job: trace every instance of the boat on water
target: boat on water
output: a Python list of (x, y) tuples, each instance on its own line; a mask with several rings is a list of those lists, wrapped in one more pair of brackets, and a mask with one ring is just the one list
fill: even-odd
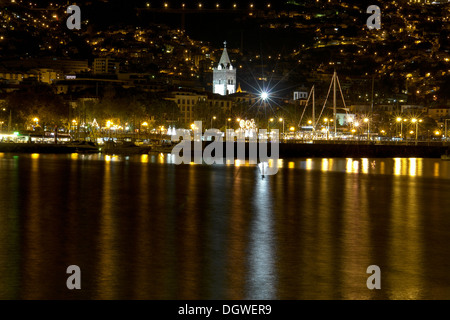
[(99, 148), (95, 144), (91, 142), (80, 142), (76, 142), (64, 143), (37, 143), (31, 142), (27, 143), (5, 142), (0, 142), (0, 152), (23, 153), (95, 153), (99, 152)]
[(171, 145), (156, 145), (151, 148), (150, 152), (165, 153), (171, 153), (173, 148), (173, 146)]
[(164, 142), (162, 143), (157, 143), (153, 144), (151, 149), (150, 152), (163, 153), (171, 153), (173, 148), (176, 145), (171, 142)]
[(79, 153), (97, 153), (99, 152), (99, 148), (94, 142), (82, 141), (74, 141), (72, 142), (67, 144), (67, 148), (68, 147), (74, 150), (74, 152)]
[(108, 154), (145, 154), (151, 151), (153, 146), (149, 145), (138, 145), (133, 142), (121, 141), (106, 141), (104, 146), (101, 148), (101, 152)]

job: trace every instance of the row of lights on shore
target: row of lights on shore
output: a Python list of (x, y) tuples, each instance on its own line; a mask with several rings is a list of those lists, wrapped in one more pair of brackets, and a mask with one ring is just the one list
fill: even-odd
[[(169, 8), (170, 6), (171, 5), (167, 2), (164, 2), (163, 5), (164, 8)], [(201, 9), (202, 7), (203, 9), (203, 3), (199, 2), (201, 3), (198, 3), (197, 8)], [(234, 9), (238, 8), (238, 4), (236, 3), (235, 2), (232, 6), (233, 10)], [(255, 8), (255, 6), (252, 2), (251, 4), (250, 2), (249, 7), (251, 9)], [(271, 4), (269, 3), (268, 2), (265, 6), (265, 8), (271, 8)], [(186, 8), (186, 4), (182, 2), (181, 7), (182, 9)], [(215, 8), (219, 9), (221, 7), (219, 3), (216, 3)], [(146, 7), (149, 8), (151, 7), (151, 3), (146, 3)]]

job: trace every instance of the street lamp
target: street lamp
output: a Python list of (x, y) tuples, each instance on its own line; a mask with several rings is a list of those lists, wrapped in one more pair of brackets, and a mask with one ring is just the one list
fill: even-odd
[(226, 124), (225, 123), (226, 130), (228, 127), (228, 123), (233, 119), (229, 118), (228, 117)]
[(275, 120), (272, 118), (270, 118), (268, 122), (268, 131), (270, 131), (270, 122), (273, 122)]
[(331, 119), (325, 118), (324, 121), (326, 123), (327, 139), (328, 141), (329, 132), (329, 128), (330, 124), (332, 121)]
[(450, 119), (446, 119), (444, 120), (445, 126), (445, 131), (444, 136), (446, 140), (448, 136), (448, 128), (447, 121), (449, 121)]
[(367, 122), (367, 141), (371, 140), (370, 139), (370, 125), (369, 118), (364, 118), (363, 122), (364, 121), (366, 124)]
[(416, 141), (416, 145), (418, 141), (418, 126), (419, 120), (421, 123), (421, 120), (416, 119), (418, 118), (413, 118), (412, 117), (411, 122), (416, 125), (416, 131), (415, 129), (416, 133), (415, 131), (416, 135), (415, 139)]
[(216, 116), (213, 116), (211, 119), (211, 128), (213, 128), (213, 120), (216, 120)]
[(75, 132), (76, 131), (77, 123), (76, 119), (73, 119), (72, 122), (72, 131)]
[(279, 118), (279, 122), (282, 122), (283, 124), (283, 139), (284, 137), (284, 132), (285, 134), (284, 125), (284, 118)]
[(397, 117), (396, 120), (396, 122), (401, 124), (400, 138), (401, 136), (402, 138), (402, 134), (403, 130), (402, 131), (403, 125), (403, 119), (401, 117)]
[(107, 127), (109, 132), (109, 137), (111, 140), (111, 131), (112, 121), (110, 120), (108, 120), (106, 124)]

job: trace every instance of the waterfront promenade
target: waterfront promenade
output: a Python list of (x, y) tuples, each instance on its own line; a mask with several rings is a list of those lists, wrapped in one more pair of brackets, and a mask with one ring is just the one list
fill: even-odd
[[(315, 141), (311, 143), (303, 141), (294, 141), (290, 140), (289, 142), (279, 142), (279, 154), (280, 158), (309, 158), (346, 157), (386, 158), (406, 157), (427, 158), (440, 158), (442, 154), (450, 153), (450, 143), (446, 142), (409, 142), (383, 143), (379, 142), (347, 141)], [(0, 152), (19, 153), (66, 153), (89, 152), (103, 152), (102, 148), (95, 149), (92, 145), (68, 144), (28, 143), (0, 143)], [(246, 156), (249, 156), (249, 143), (246, 143)], [(202, 150), (207, 145), (212, 142), (202, 142)], [(226, 144), (224, 141), (223, 146), (223, 154), (226, 155)], [(234, 142), (234, 154), (237, 155), (237, 144)], [(193, 154), (195, 147), (194, 142), (191, 143), (191, 151)], [(268, 143), (268, 155), (270, 155), (270, 143)], [(166, 148), (166, 152), (170, 152), (172, 148)]]

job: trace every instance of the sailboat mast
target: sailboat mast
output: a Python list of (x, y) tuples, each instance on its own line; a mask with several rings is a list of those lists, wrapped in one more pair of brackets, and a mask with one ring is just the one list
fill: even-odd
[(312, 91), (312, 116), (313, 130), (315, 130), (315, 87), (313, 84)]
[(373, 115), (374, 101), (374, 76), (372, 76), (372, 90), (371, 105), (371, 112)]
[(336, 70), (334, 70), (333, 79), (333, 109), (334, 125), (335, 137), (336, 135), (337, 130), (336, 117), (336, 79), (337, 75), (336, 74)]

